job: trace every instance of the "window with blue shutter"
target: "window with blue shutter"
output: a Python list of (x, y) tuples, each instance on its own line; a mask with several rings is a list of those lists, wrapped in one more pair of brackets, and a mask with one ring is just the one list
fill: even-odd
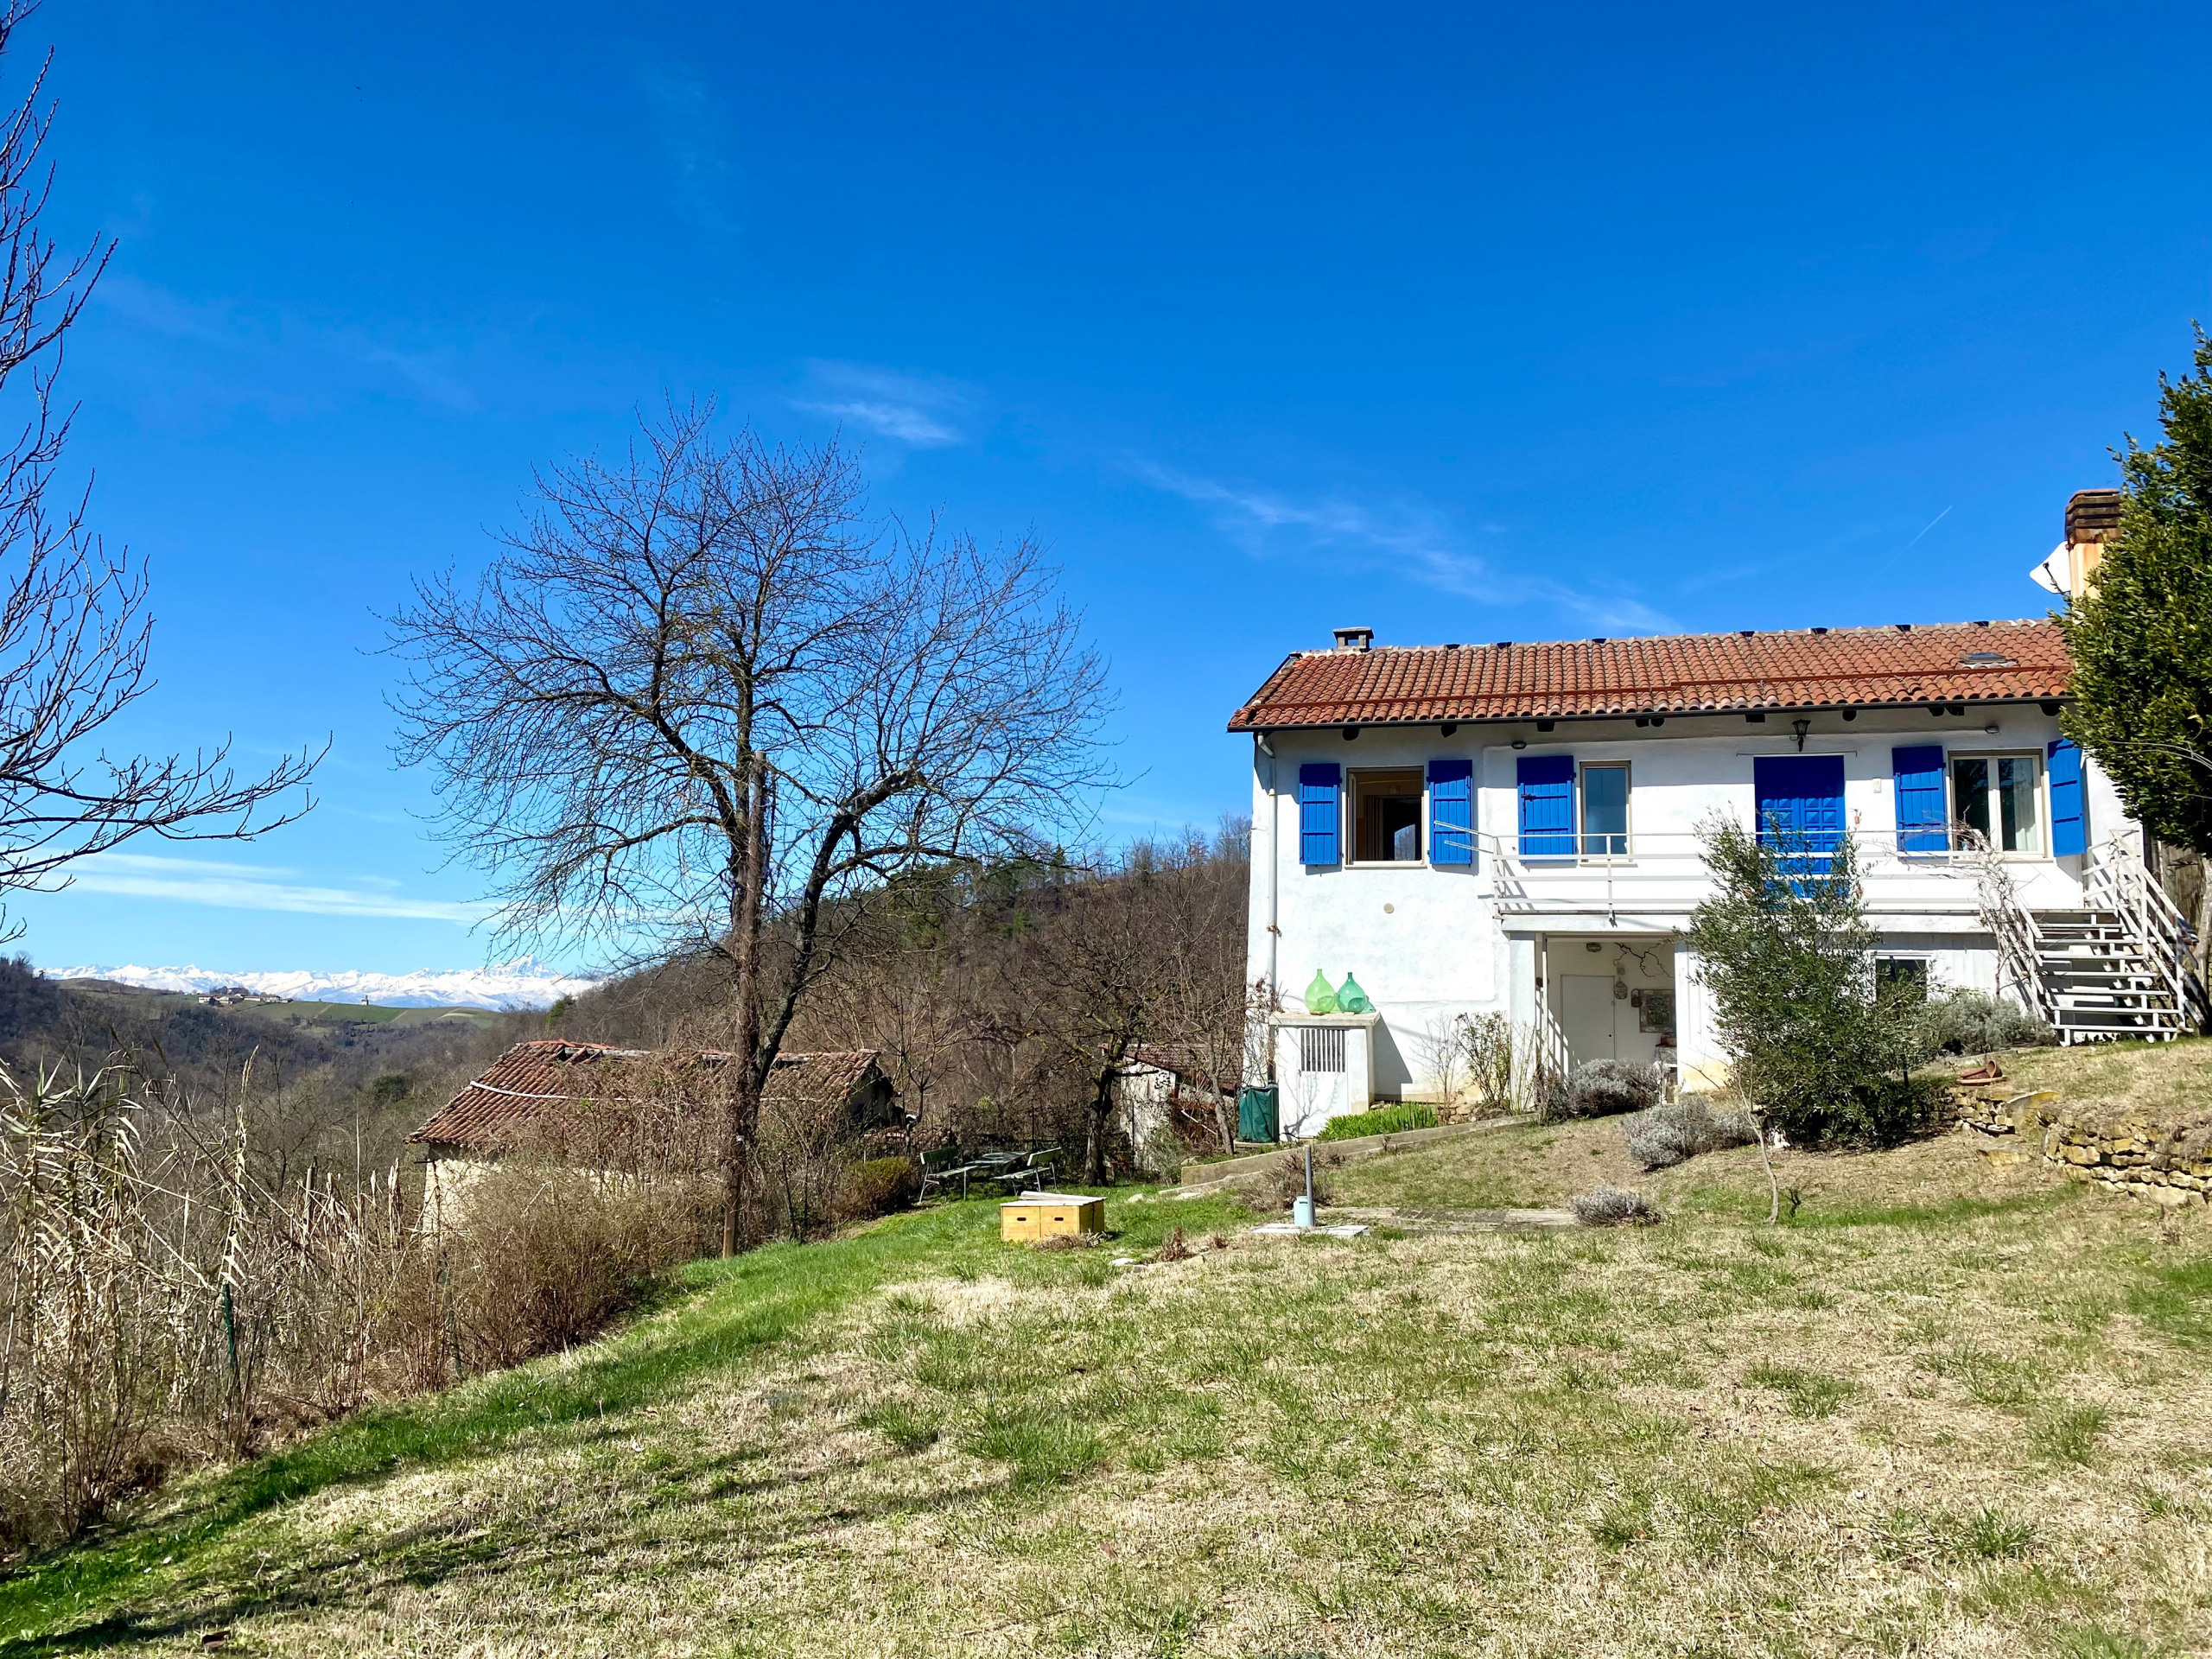
[(1829, 855), (1840, 842), (1843, 832), (1844, 761), (1841, 756), (1789, 755), (1754, 759), (1755, 803), (1759, 841), (1792, 855), (1784, 863), (1793, 875), (1825, 875), (1829, 869)]
[(1522, 857), (1573, 859), (1575, 853), (1574, 819), (1574, 763), (1571, 755), (1521, 756), (1517, 761), (1519, 842)]
[(2087, 847), (2085, 804), (2081, 753), (2077, 746), (2067, 739), (2051, 741), (2047, 748), (2047, 767), (2050, 794), (2051, 851), (2055, 857), (2082, 854)]
[(1893, 747), (1892, 754), (1897, 849), (1902, 853), (1947, 850), (1949, 840), (1944, 776), (1944, 752), (1941, 745)]
[(1300, 766), (1299, 781), (1301, 862), (1309, 866), (1334, 866), (1339, 864), (1340, 789), (1342, 769), (1337, 763), (1310, 763)]
[(1473, 866), (1475, 860), (1472, 826), (1471, 761), (1465, 759), (1431, 760), (1427, 766), (1430, 809), (1430, 861), (1436, 866)]

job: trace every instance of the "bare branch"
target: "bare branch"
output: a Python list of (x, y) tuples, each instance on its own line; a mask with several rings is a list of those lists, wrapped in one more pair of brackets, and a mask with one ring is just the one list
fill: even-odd
[(730, 964), (738, 1047), (753, 1058), (732, 1134), (741, 1141), (798, 1004), (840, 938), (823, 921), (839, 900), (927, 861), (988, 856), (1028, 845), (1075, 813), (1103, 778), (1094, 741), (1104, 701), (1102, 664), (1084, 646), (1033, 538), (987, 553), (970, 537), (866, 526), (858, 471), (841, 448), (773, 448), (748, 431), (717, 438), (709, 406), (690, 405), (643, 423), (620, 461), (578, 461), (538, 478), (534, 504), (483, 578), (466, 589), (448, 576), (421, 582), (391, 621), (392, 649), (413, 665), (393, 705), (404, 723), (401, 760), (429, 766), (442, 804), (442, 833), (493, 881), (505, 935), (597, 946), (632, 957), (671, 951), (719, 955)]
[[(144, 565), (86, 529), (88, 488), (56, 507), (52, 499), (73, 414), (54, 398), (64, 343), (115, 248), (97, 238), (83, 252), (64, 258), (39, 227), (53, 176), (41, 159), (54, 111), (41, 101), (49, 55), (22, 102), (0, 120), (0, 392), (21, 370), (29, 404), (17, 434), (0, 451), (0, 890), (66, 887), (68, 866), (148, 833), (168, 840), (246, 839), (291, 821), (313, 805), (302, 789), (321, 756), (303, 751), (257, 778), (239, 775), (228, 743), (188, 756), (124, 756), (86, 751), (110, 721), (154, 688), (148, 664), (152, 621)], [(13, 0), (0, 13), (0, 57), (32, 6)]]

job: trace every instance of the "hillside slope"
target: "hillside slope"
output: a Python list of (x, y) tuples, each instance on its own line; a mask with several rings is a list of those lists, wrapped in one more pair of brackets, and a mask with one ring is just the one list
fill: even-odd
[(476, 1010), (375, 1007), (355, 1004), (275, 1004), (212, 1007), (193, 995), (156, 992), (102, 982), (46, 979), (23, 963), (0, 959), (0, 1057), (25, 1081), (41, 1068), (70, 1075), (96, 1071), (118, 1054), (131, 1054), (153, 1074), (175, 1078), (194, 1106), (227, 1113), (244, 1080), (251, 1083), (257, 1152), (279, 1163), (315, 1159), (380, 1166), (405, 1155), (404, 1137), (428, 1113), (512, 1042), (544, 1029), (539, 1016)]
[[(675, 1303), (604, 1343), (334, 1430), (279, 1457), (182, 1486), (130, 1529), (0, 1585), (6, 1651), (181, 1651), (215, 1630), (254, 1653), (1273, 1654), (2110, 1654), (2198, 1651), (2212, 1644), (2212, 1233), (2064, 1180), (2040, 1164), (1993, 1162), (1957, 1133), (1885, 1155), (1784, 1158), (1796, 1224), (1769, 1230), (1756, 1154), (1715, 1154), (1649, 1181), (1672, 1217), (1663, 1227), (1597, 1234), (1423, 1233), (1413, 1221), (1351, 1241), (1261, 1238), (1227, 1205), (1115, 1194), (1106, 1248), (1047, 1254), (1000, 1246), (984, 1203), (912, 1214), (827, 1245), (779, 1248), (690, 1270)], [(1617, 1125), (1559, 1130), (1544, 1166), (1603, 1163)], [(1178, 1225), (1196, 1253), (1154, 1260)]]

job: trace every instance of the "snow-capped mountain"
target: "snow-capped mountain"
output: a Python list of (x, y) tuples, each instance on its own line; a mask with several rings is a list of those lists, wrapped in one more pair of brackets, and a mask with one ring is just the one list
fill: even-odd
[(589, 989), (597, 981), (562, 973), (531, 957), (524, 957), (480, 969), (420, 970), (401, 975), (355, 971), (213, 972), (195, 967), (81, 966), (49, 970), (54, 979), (97, 978), (156, 991), (204, 993), (230, 986), (300, 1001), (373, 1003), (391, 1007), (470, 1007), (515, 1010), (543, 1008), (563, 996)]

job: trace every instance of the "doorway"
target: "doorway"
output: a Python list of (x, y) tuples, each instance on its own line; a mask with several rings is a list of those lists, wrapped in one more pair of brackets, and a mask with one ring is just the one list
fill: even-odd
[(1568, 972), (1560, 978), (1561, 1026), (1572, 1060), (1578, 1065), (1592, 1059), (1649, 1058), (1651, 1042), (1637, 1032), (1638, 1011), (1624, 998), (1616, 996), (1613, 976)]
[(1617, 931), (1597, 937), (1551, 935), (1541, 943), (1538, 964), (1539, 995), (1547, 1002), (1572, 1065), (1602, 1059), (1669, 1065), (1674, 1058), (1675, 1038), (1675, 944), (1672, 935)]

